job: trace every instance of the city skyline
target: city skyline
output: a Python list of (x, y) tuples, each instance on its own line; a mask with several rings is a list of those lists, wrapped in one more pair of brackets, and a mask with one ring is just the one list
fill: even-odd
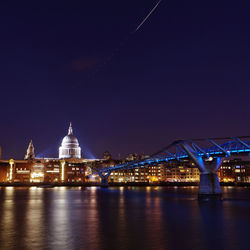
[(68, 1), (35, 3), (31, 5), (27, 3), (2, 2), (0, 22), (3, 26), (1, 44), (1, 97), (0, 101), (1, 109), (0, 138), (4, 158), (23, 158), (30, 139), (32, 139), (37, 153), (52, 156), (57, 155), (59, 145), (69, 122), (72, 121), (84, 155), (84, 149), (97, 158), (108, 149), (114, 156), (123, 155), (134, 152), (151, 154), (178, 138), (229, 136), (248, 135), (250, 120), (250, 110), (248, 106), (249, 84), (249, 48), (250, 36), (248, 30), (250, 19), (248, 14), (249, 4), (246, 0), (236, 4), (232, 1), (225, 1), (204, 3), (197, 1), (175, 3), (162, 0), (157, 9), (136, 33), (132, 33), (158, 1), (135, 2), (131, 0), (117, 3), (117, 1), (85, 3), (78, 1), (69, 4)]
[(249, 61), (250, 57), (250, 0), (197, 1), (139, 0), (99, 0), (91, 1), (73, 0), (0, 1), (0, 24), (1, 28), (0, 51), (0, 203), (0, 249), (38, 249), (144, 250), (197, 250), (204, 249), (211, 250), (249, 249), (250, 201), (250, 107), (249, 103), (250, 85)]

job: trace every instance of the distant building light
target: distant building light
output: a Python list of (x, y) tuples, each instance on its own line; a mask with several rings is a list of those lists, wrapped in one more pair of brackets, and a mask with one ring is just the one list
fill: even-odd
[(50, 173), (59, 173), (59, 169), (56, 169), (52, 170), (48, 170), (45, 172)]

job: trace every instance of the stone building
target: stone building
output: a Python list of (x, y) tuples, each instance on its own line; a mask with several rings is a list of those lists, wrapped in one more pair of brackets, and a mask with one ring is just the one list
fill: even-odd
[(16, 160), (12, 159), (8, 160), (0, 160), (0, 182), (5, 183), (84, 183), (86, 180), (85, 175), (86, 169), (94, 164), (97, 164), (101, 161), (97, 159), (85, 159), (81, 157), (81, 149), (78, 142), (77, 138), (73, 134), (73, 130), (71, 122), (67, 134), (63, 139), (61, 145), (59, 149), (59, 158), (35, 158), (35, 149), (32, 141), (29, 143), (26, 154), (23, 160)]
[[(58, 158), (40, 158), (35, 156), (35, 148), (31, 140), (29, 144), (24, 159), (15, 159), (5, 160), (0, 158), (0, 183), (48, 183), (52, 184), (59, 183), (96, 183), (101, 181), (98, 171), (100, 168), (113, 167), (122, 164), (130, 163), (131, 161), (138, 160), (145, 158), (147, 156), (141, 156), (137, 154), (131, 154), (122, 160), (116, 160), (112, 159), (112, 155), (107, 151), (104, 152), (102, 159), (86, 159), (81, 156), (81, 149), (78, 140), (73, 134), (72, 124), (70, 123), (67, 135), (63, 139), (59, 151)], [(112, 171), (108, 179), (110, 183), (153, 183), (159, 183), (198, 182), (200, 177), (199, 171), (195, 166), (193, 162), (189, 160), (179, 162), (168, 162), (156, 164), (151, 164), (131, 169), (123, 169)], [(238, 183), (243, 182), (250, 182), (250, 161), (238, 159), (225, 159), (218, 172), (218, 177), (221, 182), (234, 182)]]

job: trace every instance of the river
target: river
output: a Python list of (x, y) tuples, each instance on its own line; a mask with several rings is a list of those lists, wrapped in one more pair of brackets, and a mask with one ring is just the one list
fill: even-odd
[(101, 249), (134, 249), (141, 250), (155, 249), (159, 250), (164, 249), (183, 249), (187, 250), (206, 249), (220, 250), (227, 249), (250, 249), (250, 188), (230, 187), (223, 187), (223, 201), (199, 202), (197, 198), (198, 187), (119, 187), (101, 188), (97, 187), (77, 188), (60, 187), (48, 188), (26, 187), (1, 187), (0, 192), (0, 249), (33, 249), (86, 249), (90, 250)]

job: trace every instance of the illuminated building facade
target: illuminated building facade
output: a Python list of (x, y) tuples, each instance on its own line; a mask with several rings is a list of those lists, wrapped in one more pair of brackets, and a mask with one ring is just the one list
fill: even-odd
[(246, 183), (250, 182), (250, 162), (239, 159), (234, 159), (232, 160), (224, 160), (224, 161), (221, 167), (218, 172), (218, 176), (220, 181), (223, 182), (241, 182)]
[[(147, 183), (151, 184), (156, 183), (195, 183), (199, 182), (200, 178), (200, 174), (199, 169), (195, 167), (194, 163), (190, 161), (186, 161), (181, 165), (177, 163), (166, 163), (155, 165), (151, 165), (138, 168), (124, 170), (120, 170), (114, 171), (110, 174), (109, 181), (111, 183)], [(228, 182), (239, 183), (250, 183), (250, 161), (243, 161), (240, 159), (233, 159), (229, 160), (224, 160), (222, 165), (218, 172), (219, 180), (226, 183)]]
[(0, 160), (0, 182), (3, 183), (84, 183), (86, 178), (85, 177), (85, 170), (100, 160), (87, 159), (81, 158), (81, 149), (78, 142), (77, 138), (73, 135), (73, 131), (71, 123), (68, 130), (68, 135), (65, 136), (62, 141), (61, 146), (59, 149), (59, 158), (35, 158), (35, 150), (32, 141), (29, 143), (26, 154), (23, 160), (16, 160), (12, 159), (8, 160)]
[[(0, 160), (0, 183), (41, 183), (56, 184), (77, 183), (81, 184), (86, 183), (98, 183), (102, 180), (95, 170), (99, 168), (111, 167), (119, 164), (142, 159), (146, 156), (140, 156), (136, 154), (132, 154), (122, 160), (113, 160), (111, 155), (108, 151), (104, 152), (102, 159), (85, 159), (81, 157), (81, 149), (77, 139), (73, 134), (73, 129), (71, 123), (67, 134), (63, 139), (59, 151), (59, 158), (35, 158), (35, 150), (32, 140), (28, 146), (27, 151), (23, 160)], [(159, 164), (154, 164), (126, 170), (121, 169), (111, 172), (107, 180), (111, 183), (142, 183), (146, 184), (169, 183), (192, 183), (199, 182), (200, 174), (199, 170), (195, 166), (193, 162), (189, 160), (181, 162), (167, 162)], [(221, 182), (245, 183), (250, 182), (250, 161), (246, 161), (239, 159), (225, 159), (218, 172), (218, 177)]]
[(14, 183), (85, 183), (85, 172), (86, 168), (89, 163), (90, 162), (82, 160), (80, 161), (67, 160), (51, 159), (35, 159), (31, 161), (25, 160), (20, 160), (0, 161), (0, 182), (7, 183), (7, 182)]
[(115, 171), (111, 173), (110, 177), (110, 182), (119, 183), (117, 182), (134, 183), (145, 183), (160, 182), (165, 180), (165, 166), (163, 165), (156, 165), (154, 166), (144, 167), (126, 170)]
[(192, 166), (174, 165), (172, 166), (167, 166), (166, 169), (166, 179), (164, 179), (168, 182), (199, 182), (200, 174), (198, 168)]
[(197, 168), (182, 166), (166, 164), (157, 164), (159, 165), (147, 166), (133, 169), (125, 170), (121, 170), (112, 172), (109, 178), (110, 182), (119, 183), (123, 182), (128, 183), (132, 182), (137, 183), (151, 183), (174, 182), (199, 182), (199, 171)]

